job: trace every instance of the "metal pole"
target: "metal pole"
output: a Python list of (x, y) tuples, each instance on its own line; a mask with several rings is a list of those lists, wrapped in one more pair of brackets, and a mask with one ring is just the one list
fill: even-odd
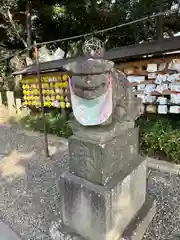
[(47, 134), (46, 121), (45, 113), (44, 108), (44, 102), (42, 88), (42, 83), (40, 71), (39, 56), (36, 42), (34, 42), (34, 51), (36, 62), (37, 72), (39, 87), (40, 98), (41, 106), (41, 110), (42, 116), (44, 127), (44, 137), (45, 149), (45, 153), (46, 157), (49, 157), (48, 140)]

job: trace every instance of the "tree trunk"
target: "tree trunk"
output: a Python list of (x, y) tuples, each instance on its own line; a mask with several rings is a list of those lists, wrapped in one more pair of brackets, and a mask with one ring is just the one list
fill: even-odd
[[(160, 17), (159, 15), (156, 19), (156, 39), (158, 40), (163, 39), (164, 30), (163, 25), (164, 27), (164, 17), (162, 14)], [(163, 12), (163, 0), (160, 0), (160, 4), (159, 9), (160, 12)]]
[(32, 30), (31, 21), (32, 11), (31, 2), (32, 1), (28, 0), (27, 5), (26, 17), (27, 31), (27, 42), (28, 48), (30, 48), (32, 44)]

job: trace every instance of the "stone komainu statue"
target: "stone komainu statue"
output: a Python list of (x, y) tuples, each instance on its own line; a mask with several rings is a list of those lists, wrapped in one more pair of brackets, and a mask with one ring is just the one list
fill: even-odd
[(134, 121), (142, 112), (142, 105), (140, 100), (134, 97), (125, 75), (115, 69), (113, 62), (102, 59), (88, 59), (84, 60), (82, 58), (68, 64), (65, 68), (72, 71), (73, 75), (69, 86), (73, 111), (76, 119), (80, 124), (78, 129), (73, 130), (73, 135), (68, 139), (69, 159), (69, 170), (63, 174), (58, 182), (59, 190), (62, 196), (62, 217), (61, 221), (62, 225), (58, 228), (60, 233), (65, 233), (67, 237), (62, 236), (62, 239), (68, 238), (72, 239), (74, 235), (80, 239), (99, 240), (136, 239), (142, 239), (146, 228), (154, 216), (155, 210), (155, 204), (147, 198), (146, 193), (147, 163), (146, 158), (140, 156), (138, 138), (139, 134), (138, 129), (134, 127)]
[(80, 58), (75, 61), (68, 64), (65, 67), (67, 70), (72, 72), (72, 78), (70, 82), (70, 90), (73, 112), (77, 121), (83, 126), (87, 126), (104, 125), (111, 124), (113, 119), (119, 122), (130, 121), (134, 121), (143, 113), (144, 109), (143, 105), (140, 99), (134, 96), (133, 92), (125, 75), (121, 72), (114, 68), (114, 62), (103, 59), (97, 58), (90, 58), (88, 59)]

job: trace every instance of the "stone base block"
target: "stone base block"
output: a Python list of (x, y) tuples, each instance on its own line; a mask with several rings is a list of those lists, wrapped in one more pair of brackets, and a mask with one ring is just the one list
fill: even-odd
[(132, 163), (136, 157), (139, 158), (138, 152), (139, 148), (138, 140), (139, 134), (138, 128), (130, 128), (130, 129), (123, 131), (116, 136), (112, 136), (111, 138), (97, 139), (93, 140), (88, 138), (85, 139), (81, 137), (73, 135), (69, 140), (69, 171), (75, 175), (79, 177), (83, 178), (93, 183), (101, 185), (107, 185), (111, 178), (116, 174), (123, 170), (125, 165), (133, 164)]
[(0, 239), (3, 240), (23, 240), (19, 237), (21, 236), (18, 236), (14, 231), (13, 232), (11, 228), (0, 220)]
[(72, 229), (68, 227), (62, 223), (53, 223), (51, 227), (50, 228), (50, 235), (52, 240), (86, 240), (83, 237), (78, 234)]
[[(119, 238), (110, 238), (113, 240), (141, 240), (143, 237), (156, 212), (156, 204), (154, 201), (150, 200), (146, 200), (140, 210), (139, 210), (134, 218), (126, 228), (122, 234)], [(72, 229), (68, 227), (63, 224), (60, 224), (55, 231), (57, 233), (55, 234), (54, 235), (53, 240), (87, 240), (78, 234)], [(109, 238), (105, 238), (102, 240), (109, 240)], [(93, 240), (97, 240), (99, 239), (95, 239)]]
[(122, 240), (130, 240), (128, 239), (135, 240), (141, 240), (143, 237), (147, 229), (154, 217), (156, 212), (156, 202), (151, 200), (146, 200), (145, 202), (134, 218), (126, 228), (123, 233), (122, 236)]
[(62, 220), (64, 224), (86, 239), (91, 240), (117, 240), (122, 236), (123, 232), (145, 202), (146, 196), (146, 169), (147, 161), (138, 160), (140, 161), (135, 161), (126, 169), (105, 187), (103, 186), (93, 184), (90, 182), (74, 175), (68, 172), (65, 172), (58, 182), (58, 187), (62, 196)]

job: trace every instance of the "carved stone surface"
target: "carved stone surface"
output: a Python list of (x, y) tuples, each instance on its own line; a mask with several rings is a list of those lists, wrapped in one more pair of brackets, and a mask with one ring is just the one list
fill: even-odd
[(86, 239), (93, 240), (118, 240), (127, 226), (135, 216), (145, 201), (146, 195), (146, 161), (136, 160), (132, 165), (132, 167), (124, 169), (124, 172), (111, 182), (105, 187), (96, 185), (89, 182), (67, 172), (64, 173), (58, 183), (59, 188), (63, 197), (62, 202), (62, 220), (65, 225), (73, 229), (78, 234), (79, 234)]
[(106, 185), (115, 174), (120, 173), (124, 170), (124, 165), (129, 165), (137, 156), (139, 159), (138, 152), (139, 148), (138, 143), (138, 136), (139, 138), (138, 128), (132, 128), (127, 131), (122, 132), (120, 135), (114, 137), (108, 138), (108, 137), (101, 141), (101, 139), (92, 140), (81, 137), (73, 136), (69, 139), (69, 160), (70, 172), (91, 182), (102, 185)]
[(129, 129), (130, 128), (134, 128), (134, 124), (135, 125), (133, 121), (126, 121), (121, 123), (117, 121), (118, 120), (114, 117), (112, 120), (112, 123), (109, 125), (103, 125), (90, 127), (86, 127), (81, 125), (75, 120), (74, 119), (72, 123), (71, 121), (71, 125), (73, 130), (74, 135), (82, 139), (84, 139), (84, 141), (92, 140), (93, 141), (102, 142), (105, 140), (112, 139), (112, 138), (122, 134), (124, 131)]
[[(134, 96), (133, 92), (126, 77), (123, 73), (119, 71), (114, 68), (114, 63), (103, 59), (87, 59), (86, 61), (78, 60), (72, 62), (65, 66), (64, 66), (67, 70), (72, 71), (72, 89), (75, 95), (83, 99), (89, 99), (87, 100), (95, 99), (99, 97), (107, 91), (109, 80), (110, 77), (112, 81), (112, 94), (113, 104), (112, 117), (115, 113), (118, 116), (116, 120), (120, 122), (127, 121), (133, 121), (139, 117), (143, 113), (144, 109), (143, 105), (140, 99)], [(107, 121), (102, 124), (111, 124), (112, 121), (111, 116)]]

